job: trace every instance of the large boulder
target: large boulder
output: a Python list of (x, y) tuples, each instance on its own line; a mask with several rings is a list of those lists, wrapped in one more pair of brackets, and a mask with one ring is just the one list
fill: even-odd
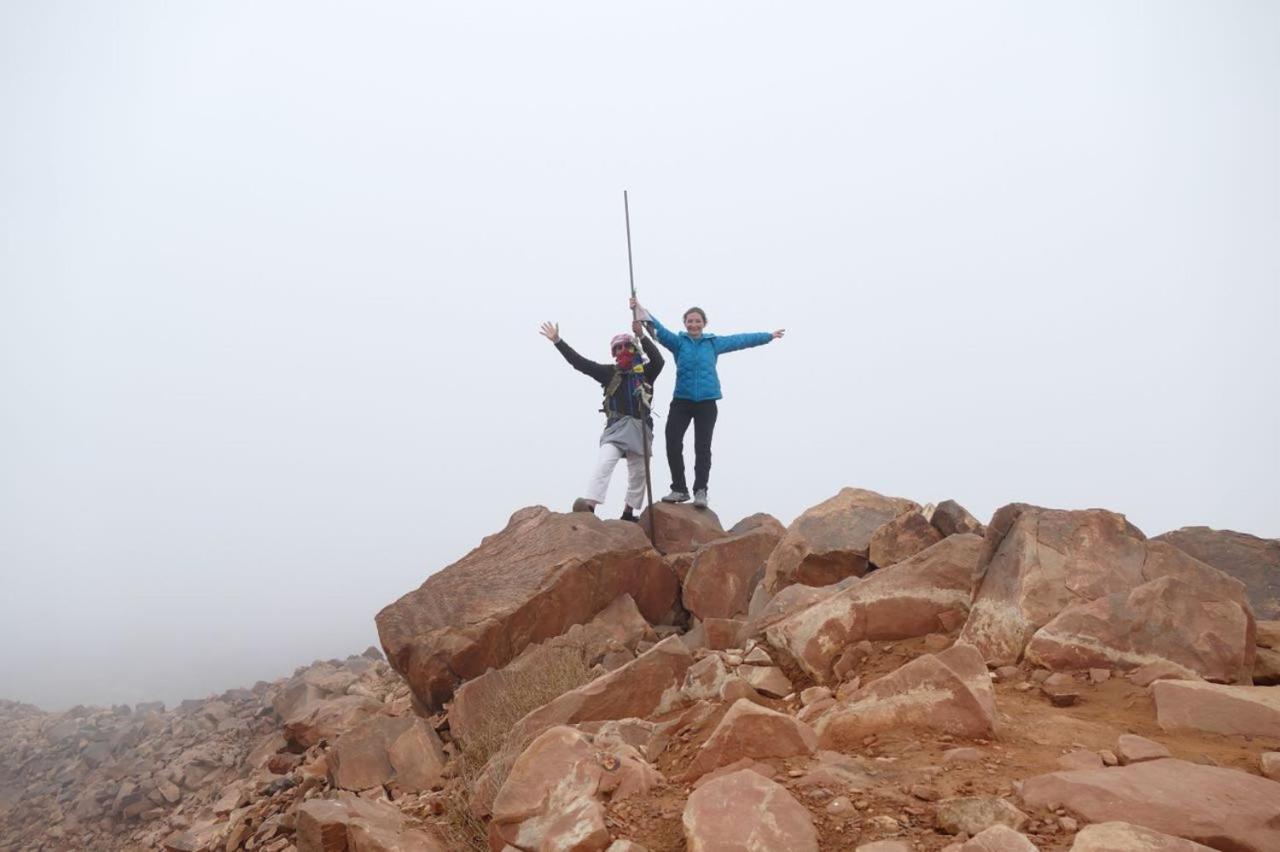
[(862, 489), (844, 488), (835, 496), (807, 510), (794, 520), (767, 563), (764, 584), (771, 595), (796, 582), (814, 586), (830, 585), (851, 576), (862, 576), (868, 569), (871, 538), (881, 526), (906, 512), (919, 510), (920, 506), (910, 500), (888, 497)]
[(511, 706), (513, 694), (524, 692), (535, 686), (540, 688), (554, 680), (554, 673), (584, 670), (600, 662), (607, 654), (619, 651), (634, 651), (640, 641), (655, 639), (654, 632), (629, 595), (621, 595), (585, 625), (574, 625), (566, 633), (525, 649), (521, 654), (505, 666), (463, 683), (455, 692), (448, 713), (450, 733), (465, 743), (476, 730), (490, 727), (490, 721), (500, 714), (500, 709)]
[(756, 850), (787, 850), (791, 852), (815, 852), (819, 849), (817, 833), (807, 810), (782, 786), (749, 769), (744, 769), (714, 779), (696, 789), (688, 798), (682, 820), (688, 852), (752, 852)]
[(605, 822), (604, 800), (618, 800), (650, 790), (660, 779), (657, 772), (643, 760), (635, 748), (614, 738), (595, 737), (564, 725), (547, 729), (528, 746), (515, 761), (492, 806), (492, 827), (501, 840), (519, 849), (565, 850), (569, 852), (589, 852), (610, 846), (610, 835)]
[(713, 770), (744, 758), (782, 758), (811, 754), (816, 750), (817, 739), (811, 727), (787, 715), (753, 703), (744, 697), (733, 704), (695, 756), (687, 771), (688, 778), (696, 778)]
[(1099, 770), (1061, 771), (1033, 777), (1023, 783), (1021, 796), (1029, 808), (1065, 808), (1092, 823), (1123, 821), (1232, 852), (1266, 852), (1280, 848), (1280, 784), (1239, 771), (1168, 758)]
[(1252, 608), (1257, 618), (1269, 620), (1280, 619), (1280, 540), (1260, 538), (1252, 535), (1228, 530), (1215, 530), (1205, 527), (1186, 527), (1156, 536), (1154, 540), (1167, 542), (1202, 562), (1210, 565), (1239, 580), (1245, 585)]
[(718, 618), (732, 619), (746, 616), (752, 593), (763, 575), (766, 561), (781, 538), (781, 534), (767, 526), (756, 526), (745, 532), (716, 540), (700, 547), (695, 553), (691, 567), (683, 583), (682, 599), (685, 608), (699, 619)]
[(818, 681), (830, 681), (834, 662), (848, 646), (863, 640), (895, 640), (948, 631), (942, 619), (960, 624), (968, 612), (974, 574), (982, 549), (982, 539), (972, 534), (950, 536), (905, 561), (872, 573), (843, 591), (829, 596), (766, 629), (767, 641)]
[(1070, 605), (1034, 634), (1025, 651), (1028, 661), (1051, 670), (1076, 670), (1094, 668), (1136, 669), (1154, 662), (1168, 662), (1186, 673), (1219, 682), (1250, 682), (1256, 650), (1247, 609), (1240, 603), (1174, 576), (1165, 576), (1138, 586), (1127, 592), (1119, 592), (1089, 601)]
[(632, 661), (577, 688), (530, 712), (515, 725), (508, 739), (515, 742), (528, 741), (549, 727), (583, 722), (631, 718), (643, 718), (671, 710), (681, 699), (681, 691), (686, 673), (694, 659), (678, 637), (672, 635)]
[(503, 531), (488, 537), (475, 550), (427, 579), (423, 585), (382, 610), (375, 619), (388, 661), (408, 682), (418, 699), (429, 709), (438, 709), (453, 693), (458, 683), (503, 666), (530, 645), (564, 633), (571, 625), (585, 623), (622, 594), (630, 595), (645, 618), (656, 624), (671, 611), (677, 596), (677, 579), (636, 524), (600, 520), (588, 513), (556, 514), (541, 506), (516, 511)]
[(1033, 635), (1071, 605), (1091, 602), (1111, 595), (1126, 594), (1146, 582), (1173, 575), (1218, 597), (1239, 602), (1247, 614), (1250, 638), (1253, 634), (1253, 617), (1245, 602), (1243, 586), (1231, 578), (1163, 542), (1151, 542), (1121, 515), (1098, 509), (1075, 511), (1054, 510), (1014, 503), (998, 510), (984, 537), (984, 552), (979, 568), (981, 579), (960, 640), (976, 646), (990, 665), (1017, 664)]
[(711, 509), (699, 509), (689, 504), (675, 504), (659, 502), (641, 512), (638, 526), (648, 535), (650, 511), (654, 512), (656, 541), (652, 544), (661, 554), (671, 554), (692, 551), (703, 545), (726, 535), (718, 516)]
[(818, 722), (817, 731), (822, 748), (836, 748), (853, 745), (866, 736), (880, 731), (913, 728), (939, 731), (953, 735), (976, 737), (992, 736), (996, 727), (995, 699), (988, 672), (979, 653), (972, 646), (957, 644), (936, 655), (927, 654), (917, 658), (840, 700)]
[(328, 755), (330, 777), (335, 787), (352, 791), (358, 791), (391, 783), (405, 791), (422, 791), (442, 786), (446, 758), (441, 741), (432, 727), (416, 716), (407, 715), (398, 717), (378, 716), (370, 719), (338, 737)]
[(1160, 726), (1166, 730), (1186, 729), (1213, 733), (1280, 738), (1280, 690), (1273, 687), (1229, 686), (1195, 681), (1160, 680), (1151, 686)]

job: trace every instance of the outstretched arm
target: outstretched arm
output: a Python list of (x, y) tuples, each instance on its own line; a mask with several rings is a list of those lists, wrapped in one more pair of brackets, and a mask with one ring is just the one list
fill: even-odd
[(542, 325), (540, 333), (551, 341), (569, 364), (576, 370), (585, 374), (602, 383), (607, 383), (612, 376), (613, 370), (612, 366), (591, 361), (582, 356), (570, 347), (559, 335), (558, 325), (547, 322)]
[(747, 348), (764, 345), (785, 335), (785, 330), (780, 329), (771, 333), (764, 332), (736, 334), (714, 337), (716, 353), (721, 354)]

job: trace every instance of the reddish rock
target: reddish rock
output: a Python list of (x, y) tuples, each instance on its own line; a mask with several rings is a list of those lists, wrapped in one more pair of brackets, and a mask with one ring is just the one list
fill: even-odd
[(334, 786), (351, 791), (357, 791), (393, 783), (402, 790), (419, 791), (442, 787), (446, 758), (439, 737), (426, 722), (414, 716), (378, 716), (364, 722), (338, 737), (328, 755), (330, 776)]
[(1280, 619), (1280, 540), (1263, 538), (1227, 530), (1215, 530), (1205, 527), (1187, 527), (1156, 536), (1154, 540), (1167, 542), (1197, 559), (1241, 581), (1247, 589), (1248, 599), (1257, 618), (1269, 620)]
[(719, 655), (711, 654), (690, 665), (686, 672), (682, 688), (682, 697), (691, 702), (713, 700), (719, 696), (726, 682), (730, 678), (730, 673)]
[(786, 527), (774, 517), (766, 513), (757, 513), (744, 518), (729, 529), (729, 535), (736, 535), (755, 530), (766, 530), (776, 534), (779, 538), (785, 534)]
[(296, 807), (296, 844), (298, 852), (341, 852), (349, 849), (376, 852), (445, 852), (447, 848), (423, 831), (408, 828), (406, 818), (398, 809), (388, 804), (364, 800), (350, 793), (341, 793), (334, 799), (311, 799)]
[(940, 614), (951, 611), (966, 613), (972, 590), (972, 577), (981, 553), (982, 539), (968, 534), (948, 537), (902, 563), (877, 571), (846, 589), (770, 626), (765, 632), (768, 642), (817, 680), (827, 682), (833, 678), (833, 666), (845, 649), (863, 640), (892, 640), (929, 635), (941, 629)]
[(741, 633), (745, 623), (740, 620), (734, 619), (708, 618), (700, 624), (703, 635), (704, 646), (712, 650), (725, 650), (741, 646)]
[(1260, 770), (1263, 776), (1274, 781), (1280, 781), (1280, 752), (1265, 752), (1259, 757)]
[(1161, 680), (1152, 685), (1159, 725), (1166, 730), (1188, 729), (1216, 733), (1280, 738), (1280, 691), (1273, 687), (1230, 686), (1200, 682)]
[(817, 733), (823, 746), (829, 748), (858, 743), (866, 736), (880, 731), (918, 728), (974, 737), (991, 736), (996, 726), (995, 702), (989, 676), (980, 656), (971, 646), (958, 644), (940, 654), (921, 656), (838, 702), (818, 723)]
[(795, 583), (817, 586), (830, 585), (851, 576), (862, 576), (867, 570), (871, 538), (879, 527), (906, 512), (920, 509), (918, 504), (905, 499), (888, 497), (863, 489), (845, 488), (834, 497), (807, 510), (794, 521), (768, 560), (764, 583), (767, 591), (774, 594)]
[(382, 714), (383, 708), (380, 702), (362, 695), (343, 695), (338, 697), (319, 701), (308, 705), (310, 711), (284, 724), (284, 735), (290, 746), (303, 751), (317, 744), (323, 739), (332, 740), (366, 720)]
[(1020, 794), (1029, 808), (1064, 808), (1092, 823), (1124, 821), (1222, 849), (1256, 852), (1280, 849), (1280, 784), (1236, 770), (1190, 763), (1175, 759), (1161, 759), (1108, 769), (1050, 773), (1025, 780)]
[(746, 618), (752, 593), (763, 575), (765, 563), (782, 535), (767, 527), (756, 527), (746, 532), (711, 542), (698, 549), (683, 585), (682, 601), (686, 609), (700, 619), (717, 618)]
[[(756, 611), (751, 614), (743, 629), (743, 640), (759, 637), (772, 625), (832, 596), (862, 581), (857, 577), (849, 577), (839, 583), (826, 586), (811, 586), (800, 584), (790, 585), (771, 597)], [(757, 585), (756, 597), (760, 597), (762, 586)]]
[(539, 506), (515, 512), (505, 529), (484, 539), (480, 546), (455, 563), (429, 577), (423, 585), (382, 610), (376, 620), (388, 661), (409, 683), (418, 699), (429, 709), (439, 709), (460, 682), (506, 664), (528, 646), (564, 633), (570, 626), (587, 622), (622, 594), (629, 594), (647, 620), (657, 624), (671, 611), (677, 595), (677, 578), (654, 550), (638, 525), (605, 522), (588, 513), (557, 514)]
[(744, 666), (739, 669), (739, 674), (753, 689), (762, 694), (775, 698), (782, 698), (792, 693), (794, 689), (793, 685), (780, 668), (769, 666)]
[(631, 662), (565, 694), (528, 714), (515, 725), (509, 739), (517, 742), (530, 740), (550, 726), (609, 719), (643, 718), (669, 711), (679, 699), (686, 672), (693, 662), (692, 657), (677, 637), (671, 636)]
[(1119, 737), (1116, 750), (1121, 765), (1125, 765), (1163, 758), (1167, 758), (1172, 756), (1169, 750), (1161, 744), (1146, 738), (1131, 734), (1124, 734)]
[(982, 524), (962, 506), (955, 501), (949, 499), (943, 501), (937, 505), (929, 519), (930, 523), (944, 536), (969, 533), (983, 536), (985, 529)]
[(649, 766), (632, 747), (612, 740), (604, 749), (595, 738), (569, 727), (559, 726), (546, 730), (532, 742), (516, 760), (492, 805), (493, 829), (502, 840), (520, 849), (555, 849), (585, 851), (606, 849), (611, 842), (604, 818), (603, 800), (612, 794), (615, 799), (645, 792), (660, 780), (655, 769)]
[(1259, 647), (1258, 646), (1252, 672), (1252, 680), (1255, 685), (1280, 685), (1280, 651)]
[[(1014, 503), (998, 510), (984, 537), (984, 553), (979, 565), (981, 580), (960, 639), (977, 647), (990, 665), (1016, 664), (1033, 635), (1071, 605), (1086, 603), (1113, 595), (1125, 595), (1144, 583), (1164, 577), (1176, 577), (1222, 599), (1244, 602), (1244, 589), (1239, 582), (1163, 542), (1148, 542), (1140, 531), (1119, 514), (1097, 509), (1082, 511), (1054, 510)], [(1247, 614), (1252, 636), (1252, 613)]]
[(1191, 674), (1218, 681), (1249, 682), (1255, 650), (1250, 613), (1239, 602), (1221, 597), (1177, 577), (1167, 576), (1093, 601), (1070, 605), (1034, 634), (1026, 649), (1026, 660), (1053, 670), (1078, 670), (1098, 666), (1112, 666), (1125, 670), (1164, 660)]
[(909, 511), (880, 526), (871, 537), (868, 552), (869, 563), (882, 569), (903, 561), (933, 545), (943, 538), (942, 534), (930, 524), (919, 511)]
[(1076, 835), (1070, 852), (1212, 852), (1211, 847), (1129, 823), (1117, 821), (1100, 823), (1084, 827)]
[(1280, 620), (1260, 620), (1256, 622), (1257, 632), (1256, 640), (1259, 647), (1276, 650), (1280, 650)]
[(688, 852), (749, 852), (753, 850), (787, 850), (791, 852), (815, 852), (819, 849), (816, 831), (807, 810), (780, 785), (749, 770), (742, 770), (709, 782), (693, 792), (686, 803), (682, 821)]
[(621, 595), (585, 625), (573, 625), (566, 633), (525, 649), (521, 655), (500, 669), (494, 669), (461, 685), (455, 693), (448, 713), (450, 733), (463, 742), (507, 699), (508, 690), (520, 689), (525, 682), (559, 666), (575, 667), (595, 665), (616, 649), (634, 650), (640, 641), (655, 639), (653, 631), (629, 595)]
[(696, 755), (686, 771), (689, 778), (696, 778), (712, 770), (743, 758), (783, 758), (813, 753), (816, 747), (816, 737), (811, 728), (789, 716), (754, 704), (745, 698), (733, 704)]
[[(675, 504), (658, 502), (652, 507), (656, 515), (656, 529), (657, 541), (652, 544), (660, 553), (669, 554), (694, 551), (701, 546), (726, 535), (717, 515), (711, 509), (698, 509), (689, 504)], [(648, 518), (650, 509), (646, 508), (641, 514), (638, 525), (647, 535), (649, 528)]]

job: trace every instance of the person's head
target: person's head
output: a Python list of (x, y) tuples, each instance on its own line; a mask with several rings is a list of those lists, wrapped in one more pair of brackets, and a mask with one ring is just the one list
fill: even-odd
[(693, 337), (699, 337), (707, 323), (706, 315), (702, 308), (696, 307), (691, 307), (684, 313), (683, 318), (686, 331)]
[(617, 334), (611, 340), (611, 353), (619, 369), (628, 370), (639, 360), (634, 338), (628, 334)]

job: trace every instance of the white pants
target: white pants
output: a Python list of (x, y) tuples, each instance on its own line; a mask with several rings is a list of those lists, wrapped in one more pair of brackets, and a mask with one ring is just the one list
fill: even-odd
[(643, 508), (646, 484), (644, 458), (642, 454), (625, 452), (620, 446), (610, 443), (600, 445), (597, 465), (588, 483), (585, 497), (598, 503), (604, 503), (612, 474), (617, 462), (626, 456), (628, 471), (628, 481), (626, 497), (626, 504), (638, 512)]

